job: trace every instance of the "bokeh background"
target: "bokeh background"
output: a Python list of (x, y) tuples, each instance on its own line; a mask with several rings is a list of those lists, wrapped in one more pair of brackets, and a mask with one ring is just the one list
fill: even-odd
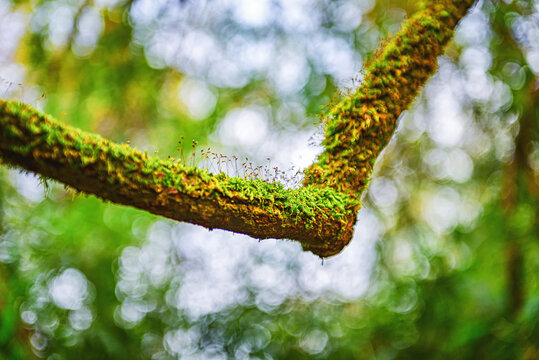
[[(57, 183), (14, 169), (0, 166), (0, 359), (461, 359), (539, 359), (539, 5), (538, 1), (483, 0), (462, 20), (434, 76), (399, 122), (397, 132), (376, 164), (351, 244), (340, 254), (323, 262), (292, 241), (257, 241), (246, 236), (179, 223), (76, 193)], [(319, 117), (329, 102), (360, 83), (362, 66), (380, 41), (396, 32), (404, 20), (422, 6), (418, 1), (395, 0), (0, 0), (0, 97), (25, 101), (69, 124), (165, 157), (172, 156), (214, 172), (225, 171), (234, 176), (245, 176), (257, 166), (261, 175), (278, 168), (280, 180), (290, 187), (298, 186), (299, 172), (316, 159), (322, 132)], [(221, 163), (220, 156), (241, 158), (239, 166)]]

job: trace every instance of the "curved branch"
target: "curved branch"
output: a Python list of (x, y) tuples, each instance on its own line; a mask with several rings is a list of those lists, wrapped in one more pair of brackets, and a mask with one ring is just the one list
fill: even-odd
[(421, 86), (435, 70), (437, 57), (451, 37), (455, 25), (474, 2), (470, 0), (445, 1), (437, 2), (408, 20), (401, 31), (379, 51), (375, 59), (367, 68), (363, 85), (353, 94), (346, 97), (331, 110), (326, 123), (325, 151), (307, 171), (303, 188), (290, 191), (277, 184), (210, 174), (206, 171), (150, 156), (144, 153), (62, 124), (24, 104), (0, 100), (0, 158), (5, 162), (62, 182), (76, 189), (119, 204), (129, 205), (163, 216), (212, 228), (219, 228), (250, 235), (256, 238), (285, 238), (300, 241), (304, 249), (323, 257), (338, 254), (351, 239), (356, 216), (360, 206), (359, 197), (370, 175), (374, 161), (393, 133), (397, 117), (411, 102)]
[(129, 205), (177, 220), (189, 222), (210, 228), (219, 228), (247, 234), (259, 239), (272, 238), (289, 238), (300, 241), (309, 249), (322, 256), (328, 256), (341, 249), (350, 239), (355, 218), (354, 211), (358, 206), (350, 197), (333, 189), (309, 186), (294, 190), (285, 190), (282, 185), (211, 174), (201, 169), (185, 166), (172, 160), (163, 160), (133, 149), (126, 145), (116, 144), (101, 137), (61, 124), (49, 116), (41, 113), (24, 104), (0, 101), (0, 155), (5, 162), (59, 181), (76, 189), (119, 204)]

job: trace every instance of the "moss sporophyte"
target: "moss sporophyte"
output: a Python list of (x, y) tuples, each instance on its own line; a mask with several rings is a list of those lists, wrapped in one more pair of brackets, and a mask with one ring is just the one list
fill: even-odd
[(332, 107), (325, 118), (325, 150), (305, 172), (303, 186), (297, 189), (286, 189), (282, 184), (254, 178), (230, 177), (222, 173), (216, 174), (169, 159), (165, 160), (131, 148), (126, 144), (116, 144), (99, 136), (67, 126), (23, 103), (0, 100), (0, 157), (4, 163), (22, 168), (59, 181), (76, 189), (119, 204), (129, 205), (181, 221), (248, 234), (258, 239), (273, 238), (286, 238), (299, 241), (305, 249), (323, 257), (337, 254), (351, 239), (356, 216), (360, 206), (359, 198), (367, 183), (377, 157), (392, 136), (399, 116), (410, 104), (421, 87), (436, 68), (436, 58), (451, 37), (456, 24), (474, 1), (436, 1), (407, 21), (400, 32), (384, 44), (366, 68), (363, 84), (357, 90), (345, 96)]

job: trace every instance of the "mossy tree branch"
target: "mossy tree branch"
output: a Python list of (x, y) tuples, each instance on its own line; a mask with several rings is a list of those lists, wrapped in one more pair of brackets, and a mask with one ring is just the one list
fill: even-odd
[(407, 109), (427, 79), (435, 72), (437, 65), (437, 57), (442, 53), (445, 46), (452, 37), (455, 26), (473, 4), (475, 0), (439, 0), (431, 1), (431, 5), (408, 20), (398, 34), (378, 50), (374, 59), (366, 68), (362, 85), (331, 108), (326, 117), (325, 136), (323, 143), (325, 150), (319, 157), (317, 162), (307, 169), (304, 184), (312, 184), (329, 185), (358, 199), (365, 188), (377, 157), (393, 135), (399, 115)]
[(376, 57), (366, 69), (363, 85), (355, 92), (345, 97), (331, 109), (326, 120), (325, 150), (316, 162), (307, 170), (303, 188), (292, 190), (285, 189), (279, 184), (210, 174), (206, 171), (150, 156), (141, 152), (65, 125), (25, 104), (0, 100), (0, 157), (2, 161), (62, 182), (78, 190), (120, 204), (133, 206), (163, 216), (212, 228), (219, 228), (250, 235), (256, 238), (286, 238), (300, 241), (304, 249), (323, 257), (339, 253), (352, 237), (355, 220), (360, 206), (359, 197), (367, 182), (376, 158), (393, 134), (399, 114), (408, 107), (421, 87), (436, 68), (436, 60), (451, 37), (456, 24), (472, 5), (472, 0), (436, 1), (407, 21), (402, 30), (379, 50)]

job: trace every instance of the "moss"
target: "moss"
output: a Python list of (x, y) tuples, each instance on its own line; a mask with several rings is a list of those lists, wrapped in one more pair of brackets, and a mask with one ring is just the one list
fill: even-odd
[(0, 160), (60, 181), (77, 189), (117, 203), (133, 206), (177, 220), (190, 222), (212, 228), (216, 227), (247, 234), (260, 238), (290, 238), (300, 241), (305, 249), (321, 256), (329, 256), (338, 253), (351, 239), (362, 192), (366, 187), (376, 159), (393, 134), (398, 117), (410, 104), (421, 87), (435, 70), (438, 56), (451, 37), (456, 24), (474, 2), (470, 0), (440, 0), (431, 2), (428, 7), (408, 20), (399, 33), (383, 45), (366, 67), (364, 79), (361, 87), (345, 96), (332, 107), (325, 118), (325, 150), (305, 173), (304, 187), (293, 190), (285, 189), (281, 184), (212, 174), (200, 169), (179, 164), (172, 159), (164, 160), (102, 138), (62, 124), (27, 105), (12, 101), (0, 101)]
[(430, 1), (430, 6), (413, 16), (393, 38), (380, 49), (366, 67), (364, 80), (360, 88), (341, 99), (336, 105), (332, 107), (324, 119), (325, 127), (324, 151), (306, 172), (304, 184), (316, 184), (334, 188), (355, 198), (359, 198), (366, 185), (373, 168), (375, 160), (387, 143), (394, 132), (398, 117), (411, 103), (421, 87), (434, 72), (437, 65), (437, 57), (452, 36), (456, 22), (463, 16), (474, 1), (468, 0), (452, 1)]
[(34, 161), (42, 162), (45, 167), (49, 161), (68, 162), (71, 167), (82, 170), (89, 170), (99, 176), (105, 173), (107, 182), (136, 187), (140, 184), (150, 185), (157, 189), (166, 189), (170, 192), (183, 193), (193, 198), (211, 198), (222, 199), (223, 203), (237, 202), (255, 203), (265, 210), (280, 214), (285, 222), (287, 218), (295, 219), (299, 218), (306, 219), (308, 223), (315, 220), (314, 213), (325, 214), (341, 218), (350, 210), (359, 206), (359, 202), (332, 188), (322, 188), (314, 186), (308, 186), (295, 190), (288, 190), (278, 183), (268, 183), (261, 180), (251, 180), (227, 176), (223, 174), (213, 175), (204, 170), (183, 165), (171, 159), (165, 160), (149, 156), (126, 145), (119, 145), (97, 136), (61, 124), (51, 117), (41, 113), (27, 105), (18, 102), (0, 101), (0, 121), (2, 132), (1, 137), (11, 152), (23, 157), (31, 156)]

